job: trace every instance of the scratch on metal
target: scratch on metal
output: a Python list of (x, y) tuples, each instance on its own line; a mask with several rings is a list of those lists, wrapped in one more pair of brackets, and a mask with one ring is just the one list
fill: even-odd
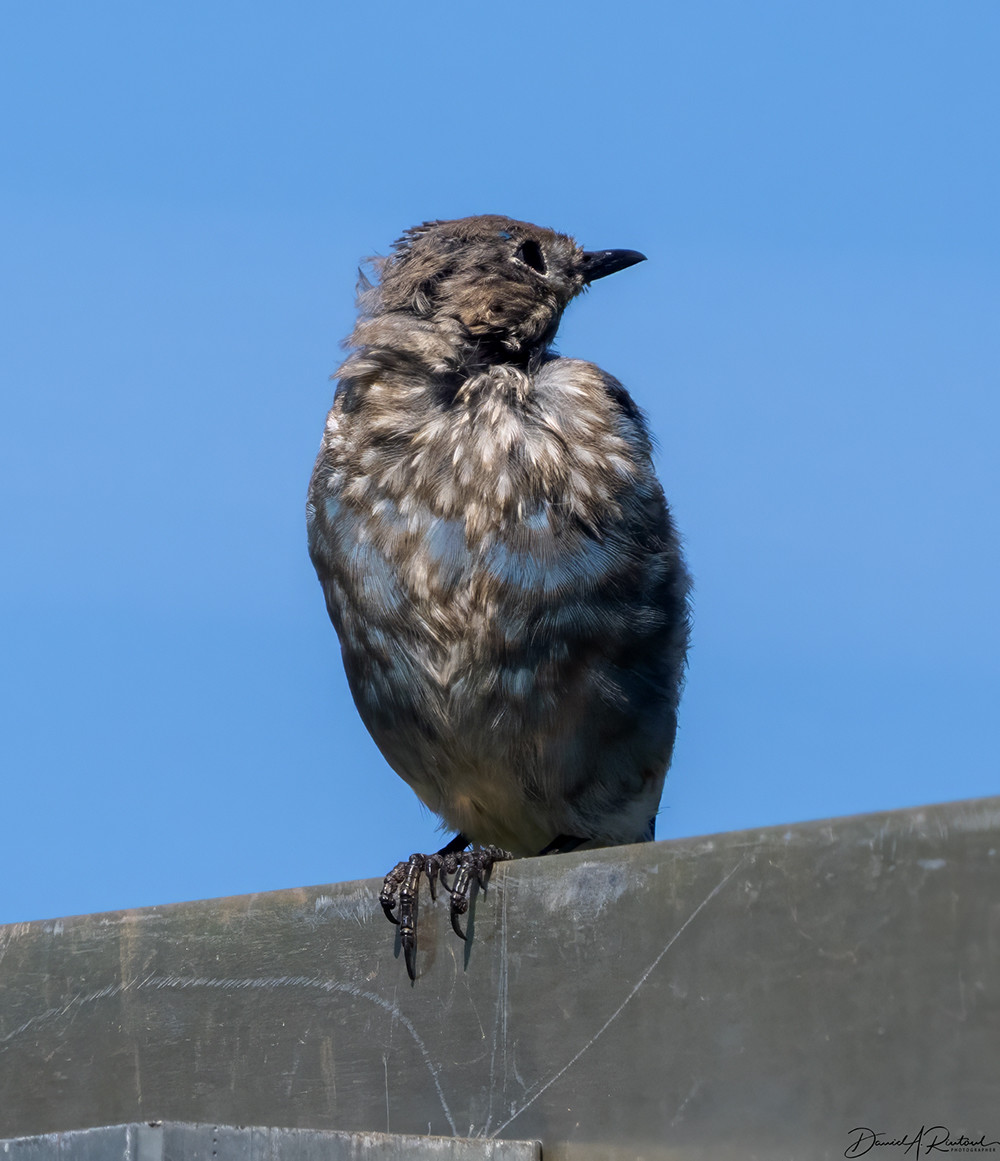
[(440, 1082), (440, 1068), (435, 1064), (414, 1025), (394, 1004), (375, 994), (346, 983), (303, 976), (288, 976), (255, 978), (158, 976), (150, 975), (109, 985), (99, 990), (72, 996), (63, 1006), (50, 1008), (30, 1018), (0, 1039), (0, 1044), (8, 1042), (32, 1027), (67, 1013), (73, 1008), (80, 1007), (129, 990), (160, 989), (164, 988), (181, 990), (199, 988), (226, 990), (293, 988), (312, 988), (327, 992), (340, 992), (371, 1002), (385, 1010), (405, 1028), (418, 1048), (430, 1074), (446, 1119), (453, 1134), (457, 1135), (457, 1129)]
[(508, 1119), (489, 1135), (494, 1138), (502, 1132), (580, 1059), (615, 1021), (640, 990), (644, 983), (683, 933), (699, 914), (725, 886), (742, 867), (747, 860), (745, 855), (723, 878), (691, 913), (644, 971), (623, 1001), (593, 1036), (569, 1061), (538, 1088)]

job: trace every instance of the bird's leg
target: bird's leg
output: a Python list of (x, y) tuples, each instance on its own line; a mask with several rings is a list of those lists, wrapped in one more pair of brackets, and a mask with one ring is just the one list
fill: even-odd
[[(468, 911), (469, 904), (469, 893), (474, 876), (480, 887), (485, 888), (494, 863), (514, 858), (510, 852), (494, 846), (486, 846), (456, 854), (450, 854), (443, 859), (440, 871), (440, 882), (451, 893), (450, 917), (453, 930), (464, 941), (467, 937), (459, 925), (459, 918)], [(450, 885), (445, 877), (446, 873), (455, 875)]]
[[(415, 981), (416, 931), (420, 874), (426, 875), (432, 899), (436, 899), (436, 886), (439, 881), (450, 894), (450, 914), (453, 930), (465, 941), (466, 936), (459, 926), (459, 917), (468, 911), (470, 887), (474, 876), (481, 887), (485, 887), (494, 862), (513, 858), (509, 852), (490, 846), (467, 851), (468, 840), (461, 832), (439, 851), (432, 855), (414, 854), (406, 861), (398, 863), (385, 877), (379, 899), (385, 915), (391, 922), (400, 926), (400, 939), (409, 978)], [(450, 884), (446, 876), (455, 876)]]
[(568, 853), (578, 848), (589, 840), (588, 839), (569, 835), (559, 835), (537, 853), (539, 857), (550, 854)]
[(446, 856), (460, 853), (466, 849), (469, 845), (469, 840), (463, 833), (459, 832), (443, 847), (436, 853), (440, 856)]
[(379, 899), (386, 917), (394, 924), (400, 926), (400, 941), (408, 974), (411, 980), (415, 980), (416, 926), (419, 903), (419, 882), (421, 873), (426, 874), (432, 900), (436, 898), (436, 887), (441, 870), (455, 861), (454, 852), (462, 850), (469, 842), (464, 835), (458, 834), (440, 851), (432, 855), (412, 854), (408, 860), (398, 863), (385, 877)]

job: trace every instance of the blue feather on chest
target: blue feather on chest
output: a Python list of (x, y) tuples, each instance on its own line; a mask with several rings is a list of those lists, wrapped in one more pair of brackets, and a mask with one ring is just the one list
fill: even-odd
[(524, 518), (507, 520), (479, 537), (469, 538), (464, 520), (437, 516), (428, 508), (413, 508), (404, 514), (391, 499), (381, 499), (368, 511), (329, 495), (325, 501), (318, 535), (323, 540), (325, 561), (333, 563), (362, 600), (382, 605), (388, 612), (407, 600), (424, 597), (428, 588), (445, 595), (487, 582), (499, 596), (531, 595), (543, 599), (591, 590), (628, 563), (615, 536), (598, 540), (578, 527), (560, 527), (560, 520), (545, 501)]

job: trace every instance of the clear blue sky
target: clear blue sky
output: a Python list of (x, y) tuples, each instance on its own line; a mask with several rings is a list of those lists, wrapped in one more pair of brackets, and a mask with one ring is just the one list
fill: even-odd
[(641, 248), (650, 261), (601, 283), (568, 312), (558, 346), (616, 373), (648, 412), (660, 445), (659, 464), (696, 576), (696, 629), (678, 747), (657, 830), (663, 839), (988, 794), (998, 790), (998, 420), (1000, 416), (1000, 7), (995, 0), (646, 3), (383, 4), (176, 2), (168, 5), (58, 1), (5, 6), (0, 61), (3, 138), (2, 381), (2, 862), (0, 923), (374, 876), (414, 850), (440, 845), (433, 820), (383, 762), (356, 717), (304, 542), (303, 498), (352, 309), (356, 263), (423, 219), (497, 211), (571, 232), (590, 248)]

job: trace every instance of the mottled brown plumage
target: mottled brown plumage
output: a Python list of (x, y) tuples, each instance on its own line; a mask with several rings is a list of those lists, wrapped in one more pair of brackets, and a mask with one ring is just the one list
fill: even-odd
[(360, 311), (310, 487), (310, 549), (341, 644), (347, 676), (361, 717), (390, 764), (437, 815), (470, 839), (529, 855), (568, 835), (595, 845), (648, 839), (671, 755), (688, 632), (686, 574), (661, 487), (654, 476), (644, 418), (620, 383), (591, 363), (556, 357), (549, 349), (565, 306), (591, 281), (642, 259), (632, 251), (585, 252), (569, 237), (529, 224), (491, 215), (418, 226), (405, 234), (359, 291)]

